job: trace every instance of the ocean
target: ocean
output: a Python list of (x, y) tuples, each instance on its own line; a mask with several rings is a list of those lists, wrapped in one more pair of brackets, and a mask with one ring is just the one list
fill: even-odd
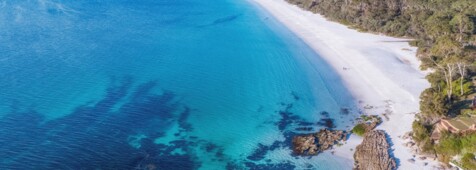
[(253, 2), (244, 0), (217, 0), (213, 1), (181, 0), (91, 0), (77, 1), (55, 0), (22, 0), (14, 1), (0, 0), (0, 169), (247, 169), (350, 169), (348, 161), (326, 152), (314, 157), (295, 156), (290, 148), (292, 135), (313, 132), (323, 128), (348, 129), (355, 116), (354, 101), (338, 76), (319, 56), (301, 40)]

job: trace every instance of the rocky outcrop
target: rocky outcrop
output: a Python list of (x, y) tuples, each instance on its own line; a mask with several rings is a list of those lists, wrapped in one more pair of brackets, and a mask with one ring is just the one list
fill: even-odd
[(366, 125), (366, 131), (370, 131), (374, 129), (375, 129), (375, 127), (382, 123), (382, 118), (377, 115), (361, 115), (360, 119), (358, 121)]
[(356, 170), (392, 170), (396, 169), (396, 163), (394, 159), (390, 157), (389, 150), (390, 146), (386, 138), (385, 132), (382, 130), (374, 130), (366, 133), (366, 134), (362, 143), (356, 147), (356, 150), (354, 154), (355, 165), (354, 168)]
[(316, 139), (315, 138), (314, 134), (309, 134), (307, 135), (294, 136), (293, 139), (293, 152), (299, 155), (316, 155), (318, 151), (318, 148), (315, 142)]
[(339, 130), (333, 130), (323, 129), (316, 133), (300, 135), (294, 136), (292, 141), (294, 153), (300, 155), (316, 155), (321, 152), (333, 148), (331, 147), (341, 141), (345, 140), (346, 138), (347, 133), (345, 131)]
[(338, 130), (334, 130), (322, 129), (324, 130), (320, 130), (316, 135), (318, 139), (318, 143), (320, 151), (324, 151), (329, 149), (335, 144), (340, 141), (342, 141), (346, 139), (346, 134), (344, 131)]

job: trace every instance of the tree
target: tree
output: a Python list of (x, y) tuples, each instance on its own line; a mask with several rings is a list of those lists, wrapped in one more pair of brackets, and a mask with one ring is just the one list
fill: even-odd
[(476, 3), (474, 3), (474, 0), (457, 0), (451, 4), (451, 9), (455, 11), (457, 13), (474, 14), (476, 13)]
[(446, 91), (448, 99), (451, 103), (451, 99), (453, 91), (453, 84), (452, 86), (453, 79), (456, 69), (456, 56), (461, 53), (461, 47), (460, 43), (456, 41), (449, 36), (444, 36), (439, 38), (438, 38), (434, 46), (430, 50), (432, 55), (430, 57), (431, 61), (433, 61), (434, 65), (441, 71), (442, 71), (445, 78), (446, 86), (447, 86)]
[(451, 32), (451, 25), (449, 24), (450, 18), (447, 12), (438, 12), (429, 17), (424, 23), (424, 26), (426, 34), (429, 38), (433, 39), (433, 40), (445, 35), (449, 35)]
[(455, 71), (456, 67), (456, 65), (453, 61), (449, 60), (439, 63), (435, 61), (435, 64), (439, 70), (443, 73), (445, 79), (446, 85), (446, 92), (448, 101), (451, 102), (452, 95), (453, 91), (453, 86), (452, 84)]
[(450, 24), (455, 30), (456, 33), (457, 31), (457, 40), (461, 43), (463, 43), (463, 40), (469, 36), (470, 35), (471, 35), (474, 29), (474, 24), (473, 22), (466, 14), (462, 13), (458, 13), (458, 14), (454, 16), (452, 20), (451, 19)]
[(460, 75), (460, 86), (461, 92), (460, 90), (460, 95), (464, 95), (464, 90), (463, 86), (465, 77), (466, 76), (467, 68), (470, 65), (474, 62), (474, 57), (472, 57), (468, 54), (464, 53), (457, 59), (456, 64), (457, 68)]
[(420, 96), (420, 108), (421, 112), (423, 115), (422, 119), (426, 122), (434, 122), (435, 120), (439, 120), (440, 118), (448, 113), (448, 109), (449, 109), (447, 98), (441, 94), (437, 88), (439, 87), (431, 87), (433, 88), (425, 89)]

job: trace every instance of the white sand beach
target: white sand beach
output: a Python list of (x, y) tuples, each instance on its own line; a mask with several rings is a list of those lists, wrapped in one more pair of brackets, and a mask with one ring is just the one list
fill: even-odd
[[(364, 113), (381, 115), (386, 112), (389, 116), (387, 121), (384, 117), (384, 122), (377, 128), (385, 130), (391, 138), (393, 153), (397, 160), (400, 169), (435, 169), (438, 164), (435, 160), (420, 160), (418, 154), (415, 158), (410, 149), (404, 145), (409, 141), (401, 138), (406, 132), (411, 131), (411, 126), (416, 114), (419, 110), (419, 94), (430, 85), (425, 79), (425, 73), (418, 68), (420, 63), (416, 57), (416, 48), (411, 46), (403, 39), (367, 33), (358, 32), (338, 23), (326, 20), (323, 16), (303, 10), (282, 0), (252, 0), (267, 11), (309, 45), (327, 62), (335, 69), (360, 105)], [(353, 135), (347, 145), (337, 148), (336, 155), (352, 160), (353, 152), (349, 150), (360, 143), (362, 138)], [(415, 162), (407, 161), (414, 158)]]

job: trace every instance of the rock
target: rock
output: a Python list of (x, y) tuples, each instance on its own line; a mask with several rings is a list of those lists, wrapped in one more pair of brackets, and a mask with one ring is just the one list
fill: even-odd
[(294, 136), (292, 141), (294, 153), (298, 155), (316, 155), (321, 152), (330, 149), (336, 144), (341, 141), (345, 140), (347, 134), (345, 131), (339, 130), (333, 130), (323, 129), (316, 133), (300, 135)]
[(365, 129), (365, 132), (368, 132), (374, 129), (380, 124), (382, 123), (382, 119), (379, 116), (375, 115), (361, 115), (359, 119), (358, 117), (357, 119), (359, 122), (358, 126), (359, 125), (363, 125)]
[(425, 157), (423, 156), (418, 158), (421, 160), (424, 160), (428, 158)]
[(326, 129), (322, 129), (324, 130), (321, 130), (316, 134), (318, 139), (319, 150), (322, 151), (328, 150), (329, 149), (335, 144), (339, 141), (343, 140), (344, 139), (346, 135), (344, 131), (337, 130), (333, 130), (333, 131)]
[(307, 134), (309, 135), (298, 136), (294, 136), (292, 141), (293, 145), (293, 149), (294, 153), (301, 155), (316, 155), (318, 150), (317, 146), (315, 143), (315, 138), (313, 134)]
[(432, 154), (425, 154), (421, 157), (425, 157), (427, 159), (432, 160), (436, 160), (437, 159), (436, 155)]
[(411, 132), (407, 132), (403, 135), (402, 139), (406, 139), (404, 140), (409, 139), (410, 139), (412, 135), (412, 133)]
[(409, 142), (404, 145), (407, 147), (412, 147), (416, 144), (413, 142)]
[(354, 168), (356, 170), (392, 170), (396, 169), (396, 163), (394, 159), (389, 155), (389, 148), (390, 146), (387, 141), (386, 136), (384, 131), (380, 130), (374, 130), (367, 132), (362, 143), (356, 147), (356, 150), (354, 154), (355, 165)]
[(415, 159), (411, 158), (412, 159), (408, 159), (408, 162), (413, 163), (415, 163)]

